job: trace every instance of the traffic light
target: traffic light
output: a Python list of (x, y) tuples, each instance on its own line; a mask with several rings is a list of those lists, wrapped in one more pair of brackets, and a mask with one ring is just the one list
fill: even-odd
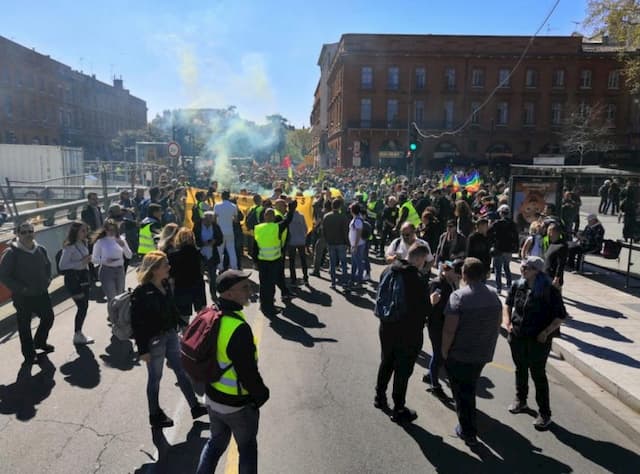
[(410, 129), (409, 140), (409, 149), (412, 153), (417, 151), (419, 146), (418, 135), (416, 128), (412, 125)]
[(413, 151), (409, 150), (408, 150), (406, 154), (407, 163), (412, 163), (413, 157)]

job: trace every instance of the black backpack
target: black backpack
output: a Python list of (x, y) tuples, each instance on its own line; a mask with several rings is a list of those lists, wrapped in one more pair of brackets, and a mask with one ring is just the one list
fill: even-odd
[(64, 272), (60, 270), (60, 262), (63, 250), (64, 249), (59, 249), (55, 255), (55, 261), (57, 274), (62, 275), (64, 274)]
[(376, 300), (374, 308), (374, 315), (383, 322), (396, 322), (404, 319), (408, 311), (406, 303), (406, 295), (404, 281), (401, 271), (393, 271), (390, 266), (383, 273), (377, 291)]

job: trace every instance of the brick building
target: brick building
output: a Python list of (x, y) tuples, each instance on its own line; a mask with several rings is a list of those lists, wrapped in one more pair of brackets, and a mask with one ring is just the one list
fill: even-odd
[(0, 143), (59, 145), (82, 146), (85, 150), (87, 159), (110, 158), (110, 143), (120, 130), (145, 128), (147, 124), (147, 111), (146, 102), (132, 95), (124, 88), (122, 79), (114, 79), (112, 86), (98, 81), (94, 75), (90, 76), (77, 71), (42, 54), (0, 36)]
[[(536, 38), (524, 59), (510, 77), (510, 72), (527, 46), (530, 37), (419, 35), (379, 35), (345, 34), (337, 44), (323, 46), (318, 64), (321, 70), (321, 77), (315, 94), (311, 122), (314, 139), (314, 152), (319, 162), (347, 167), (376, 165), (405, 167), (410, 123), (415, 122), (424, 133), (433, 137), (423, 139), (417, 156), (418, 168), (428, 167), (441, 168), (445, 163), (529, 162), (536, 155), (563, 152), (562, 125), (569, 112), (576, 110), (586, 113), (598, 104), (604, 112), (613, 148), (606, 157), (622, 162), (634, 160), (640, 140), (637, 100), (625, 89), (617, 47), (608, 45), (606, 40), (587, 40), (580, 36)], [(599, 152), (585, 155), (586, 163), (605, 159)], [(481, 108), (483, 103), (500, 83), (495, 95)], [(468, 121), (461, 133), (452, 133)]]

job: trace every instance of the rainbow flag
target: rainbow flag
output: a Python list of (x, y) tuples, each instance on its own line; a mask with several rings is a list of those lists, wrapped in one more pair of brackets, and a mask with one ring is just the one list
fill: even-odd
[(454, 178), (455, 178), (454, 174), (452, 170), (448, 168), (445, 168), (443, 172), (443, 177), (441, 178), (440, 185), (441, 188), (444, 188), (450, 185), (454, 185)]
[(482, 183), (482, 179), (478, 170), (475, 170), (467, 175), (457, 177), (457, 183), (460, 188), (464, 187), (470, 193), (474, 193), (478, 191)]

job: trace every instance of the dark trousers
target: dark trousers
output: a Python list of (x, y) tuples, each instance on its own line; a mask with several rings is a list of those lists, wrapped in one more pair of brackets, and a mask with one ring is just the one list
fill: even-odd
[(381, 241), (381, 247), (378, 254), (380, 256), (384, 256), (384, 247), (394, 239), (396, 234), (394, 228), (386, 226), (384, 226), (382, 230)]
[(394, 404), (394, 409), (399, 410), (405, 407), (406, 395), (408, 382), (413, 370), (414, 365), (422, 346), (422, 334), (416, 340), (409, 342), (406, 337), (390, 331), (381, 324), (379, 330), (379, 334), (381, 345), (381, 362), (378, 371), (376, 387), (376, 396), (380, 398), (386, 398), (386, 391), (392, 375), (394, 376), (392, 392), (392, 397)]
[(321, 265), (324, 258), (327, 252), (328, 247), (325, 238), (321, 236), (316, 241), (314, 248), (314, 263), (313, 261), (314, 268), (313, 270), (316, 274), (320, 272)]
[(210, 295), (212, 300), (217, 301), (216, 286), (216, 280), (218, 263), (215, 258), (211, 258), (207, 260), (205, 258), (205, 265), (208, 275)]
[(428, 326), (428, 332), (432, 347), (432, 356), (429, 367), (430, 381), (432, 388), (440, 388), (441, 386), (439, 379), (439, 372), (443, 364), (442, 351), (442, 343), (443, 321), (439, 318), (435, 317), (431, 317)]
[(306, 246), (302, 245), (302, 246), (288, 246), (289, 267), (291, 280), (295, 282), (297, 278), (296, 273), (296, 252), (299, 256), (300, 260), (302, 269), (303, 277), (306, 281), (308, 279), (308, 275), (306, 255)]
[[(282, 297), (290, 295), (290, 291), (286, 285), (285, 278), (284, 254), (283, 254), (281, 258), (277, 261), (279, 265), (279, 272), (278, 277), (276, 281), (276, 286), (280, 289)], [(284, 248), (283, 251), (284, 252)]]
[(536, 400), (540, 415), (545, 416), (551, 416), (549, 396), (549, 386), (546, 371), (546, 362), (551, 349), (551, 342), (539, 343), (534, 337), (516, 337), (512, 335), (508, 338), (515, 367), (516, 395), (517, 399), (522, 402), (526, 402), (528, 394), (528, 379), (530, 371), (536, 390)]
[[(31, 358), (35, 353), (35, 347), (43, 347), (47, 342), (49, 332), (53, 324), (54, 316), (50, 298), (48, 293), (44, 293), (36, 296), (13, 296), (13, 303), (17, 313), (17, 317), (18, 329), (22, 353), (25, 358)], [(40, 318), (40, 323), (34, 337), (32, 337), (31, 328), (31, 321), (33, 313)]]
[(599, 213), (606, 213), (607, 201), (607, 197), (601, 197), (601, 199), (598, 210)]
[(473, 437), (477, 435), (476, 408), (476, 391), (477, 383), (485, 363), (467, 363), (449, 359), (446, 362), (446, 368), (452, 391), (456, 404), (456, 410), (460, 427), (464, 436)]
[(260, 289), (259, 290), (260, 306), (263, 311), (272, 311), (275, 307), (274, 301), (275, 297), (275, 291), (276, 285), (280, 277), (281, 259), (273, 261), (269, 261), (257, 260), (258, 265)]

